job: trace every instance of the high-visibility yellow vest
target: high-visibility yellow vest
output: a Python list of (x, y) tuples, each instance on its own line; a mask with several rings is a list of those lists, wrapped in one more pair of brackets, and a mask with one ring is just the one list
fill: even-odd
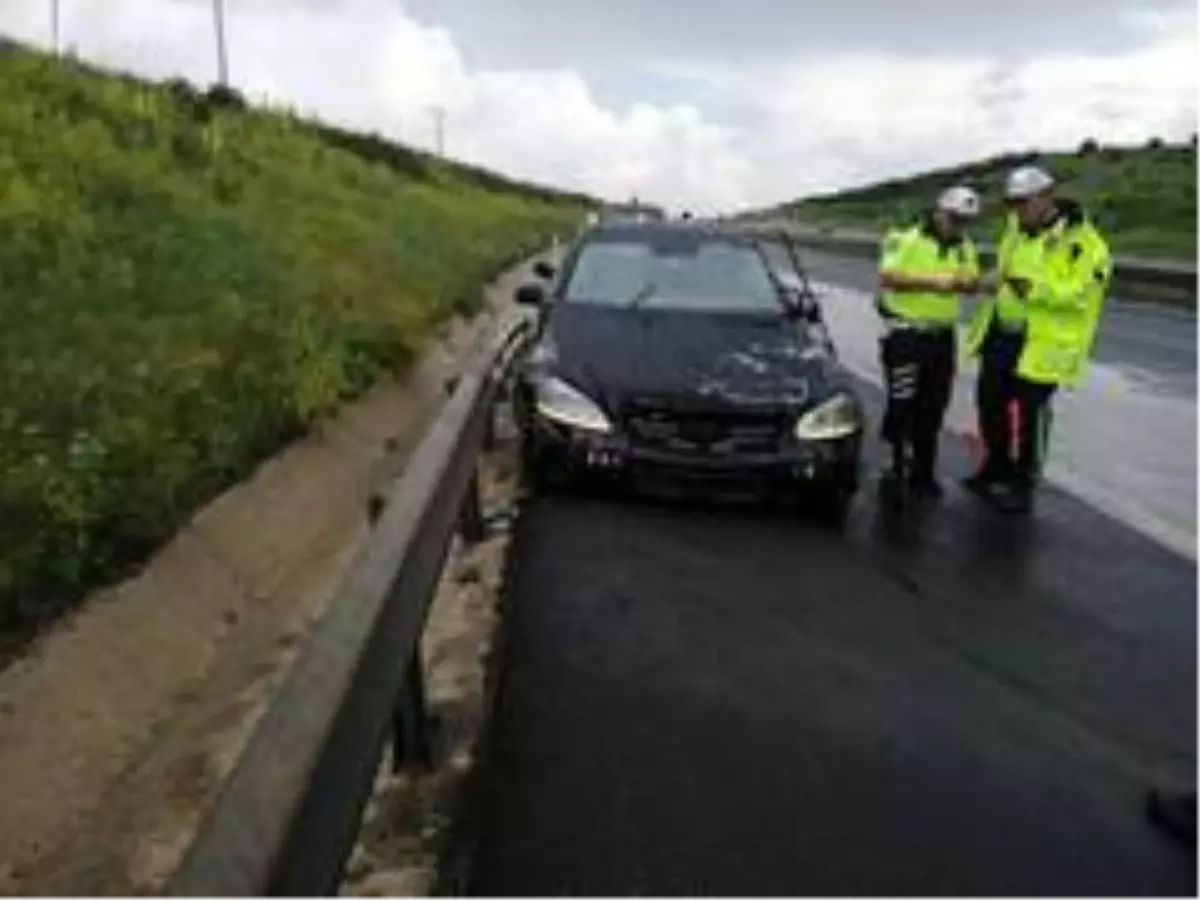
[[(964, 277), (979, 276), (978, 252), (972, 241), (964, 236), (961, 240), (948, 244), (940, 242), (925, 223), (905, 228), (889, 230), (884, 236), (882, 244), (879, 271), (903, 275), (927, 276), (936, 275), (958, 275)], [(938, 325), (954, 325), (959, 315), (959, 299), (955, 294), (924, 291), (908, 291), (884, 290), (878, 299), (884, 311), (899, 318), (916, 323)]]
[[(1112, 266), (1108, 245), (1092, 223), (1075, 204), (1063, 204), (1063, 211), (1053, 225), (1036, 234), (1025, 233), (1011, 216), (997, 251), (997, 267), (1003, 283), (994, 299), (981, 303), (966, 334), (966, 350), (977, 355), (993, 321), (1002, 329), (1023, 332), (1025, 338), (1016, 373), (1033, 382), (1073, 386), (1082, 380), (1095, 339), (1102, 309), (1111, 282)], [(1025, 299), (1003, 282), (1006, 277), (1025, 279), (1031, 284)]]

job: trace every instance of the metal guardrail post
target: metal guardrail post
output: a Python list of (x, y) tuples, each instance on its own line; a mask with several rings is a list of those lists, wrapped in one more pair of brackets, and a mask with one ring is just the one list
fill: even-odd
[(378, 520), (383, 510), (385, 502), (385, 498), (379, 493), (373, 493), (368, 499), (368, 520), (369, 524), (374, 525)]
[(486, 529), (482, 511), (481, 493), (477, 467), (471, 474), (459, 521), (459, 532), (463, 541), (471, 545), (480, 543), (486, 536)]
[(392, 725), (392, 772), (397, 773), (407, 766), (415, 766), (425, 769), (432, 768), (434, 758), (432, 734), (435, 724), (428, 714), (425, 681), (420, 650), (414, 652), (406, 668), (406, 674), (393, 716)]
[[(407, 767), (412, 766), (426, 770), (432, 767), (434, 758), (432, 733), (436, 724), (429, 716), (424, 672), (419, 646), (408, 663), (392, 717), (391, 762), (392, 772), (397, 774)], [(374, 526), (382, 513), (385, 500), (380, 494), (374, 494), (368, 500), (368, 520)]]
[(497, 447), (496, 432), (495, 411), (494, 407), (485, 412), (484, 434), (483, 435), (481, 449), (483, 453), (492, 453)]

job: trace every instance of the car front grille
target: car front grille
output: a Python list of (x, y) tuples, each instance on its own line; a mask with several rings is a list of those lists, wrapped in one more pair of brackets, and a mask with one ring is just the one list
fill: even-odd
[(723, 456), (746, 455), (764, 455), (778, 452), (785, 432), (785, 422), (782, 416), (774, 414), (721, 411), (687, 411), (659, 405), (633, 403), (624, 418), (625, 428), (630, 439), (637, 447), (666, 452)]

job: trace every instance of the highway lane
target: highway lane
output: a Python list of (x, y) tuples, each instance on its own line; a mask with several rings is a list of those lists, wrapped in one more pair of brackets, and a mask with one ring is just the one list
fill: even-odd
[[(1117, 297), (1109, 301), (1102, 323), (1093, 366), (1084, 385), (1055, 398), (1047, 478), (1175, 551), (1196, 558), (1196, 321), (1194, 312), (1123, 302)], [(875, 275), (871, 260), (805, 251), (804, 259), (822, 295), (827, 319), (845, 363), (865, 378), (880, 383), (877, 343), (878, 326), (871, 299)], [(959, 433), (975, 429), (974, 390), (976, 366), (963, 360), (947, 425)]]
[[(537, 498), (520, 516), (507, 588), (497, 701), (461, 843), (448, 870), (472, 894), (1152, 894), (1196, 892), (1195, 858), (1147, 826), (1140, 804), (1148, 783), (1194, 778), (1196, 721), (1195, 340), (1193, 315), (1115, 301), (1106, 314), (1093, 373), (1082, 390), (1059, 398), (1049, 480), (1032, 521), (1003, 519), (953, 487), (944, 503), (906, 520), (886, 515), (867, 488), (842, 535), (771, 514), (600, 498)], [(869, 261), (808, 254), (843, 361), (857, 371), (877, 422), (880, 402)], [(943, 454), (944, 475), (968, 471), (973, 383), (969, 367), (960, 377)]]
[[(902, 520), (885, 515), (869, 491), (861, 496), (843, 535), (776, 514), (599, 498), (536, 498), (522, 511), (506, 590), (497, 700), (461, 842), (446, 871), (470, 894), (1132, 894), (1195, 893), (1195, 857), (1151, 829), (1142, 813), (1142, 791), (1155, 780), (1190, 779), (1196, 763), (1195, 564), (1051, 484), (1030, 522), (1000, 517), (957, 490), (926, 513)], [(947, 439), (946, 466), (967, 466), (963, 442)], [(879, 393), (863, 386), (877, 416)]]

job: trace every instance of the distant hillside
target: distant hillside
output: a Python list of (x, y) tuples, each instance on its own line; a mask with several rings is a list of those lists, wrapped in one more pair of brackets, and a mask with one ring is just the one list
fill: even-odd
[(558, 233), (575, 229), (594, 200), (451, 164), (376, 137), (356, 135), (283, 113), (250, 109), (232, 92), (144, 82), (7, 44), (0, 46), (0, 539), (0, 626), (50, 614), (152, 550), (197, 507), (378, 376), (415, 358), (448, 316), (475, 310), (481, 281)]
[(1108, 232), (1116, 253), (1178, 259), (1196, 259), (1196, 182), (1197, 160), (1195, 143), (1174, 145), (1153, 141), (1143, 147), (1099, 147), (1088, 141), (1074, 153), (1012, 154), (847, 191), (786, 203), (776, 210), (810, 225), (877, 229), (892, 220), (916, 215), (944, 186), (964, 181), (982, 191), (988, 213), (977, 229), (981, 236), (993, 238), (1000, 228), (1000, 190), (1005, 172), (1023, 162), (1040, 162), (1062, 180), (1064, 191), (1084, 203)]

